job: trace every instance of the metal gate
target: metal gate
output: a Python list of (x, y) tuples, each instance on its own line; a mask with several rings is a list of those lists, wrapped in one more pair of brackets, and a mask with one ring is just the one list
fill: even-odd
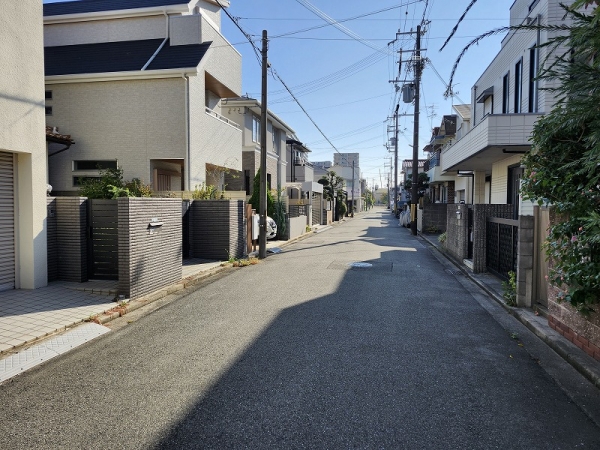
[(15, 213), (14, 204), (14, 157), (12, 153), (4, 152), (0, 152), (0, 291), (15, 288), (15, 252), (14, 217)]
[(101, 279), (118, 280), (118, 204), (117, 200), (110, 200), (92, 199), (88, 201), (88, 234), (88, 277), (91, 279)]
[(516, 271), (517, 257), (518, 231), (518, 220), (514, 220), (497, 218), (488, 218), (487, 222), (486, 239), (486, 248), (487, 254), (486, 261), (487, 269), (491, 272), (504, 279), (508, 279), (508, 272), (512, 271)]
[(317, 193), (313, 193), (312, 198), (312, 225), (320, 225), (322, 222), (322, 198), (321, 194)]

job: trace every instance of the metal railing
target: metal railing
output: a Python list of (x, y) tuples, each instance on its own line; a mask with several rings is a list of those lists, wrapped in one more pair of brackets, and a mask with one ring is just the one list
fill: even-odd
[(241, 131), (242, 129), (240, 125), (233, 121), (225, 117), (213, 110), (208, 107), (205, 107), (205, 113), (209, 115)]

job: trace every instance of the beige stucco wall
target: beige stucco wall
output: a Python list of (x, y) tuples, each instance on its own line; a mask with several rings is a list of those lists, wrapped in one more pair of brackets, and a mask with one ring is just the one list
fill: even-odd
[(44, 45), (48, 47), (92, 43), (165, 38), (167, 31), (167, 20), (164, 15), (156, 15), (143, 17), (77, 22), (71, 23), (48, 24), (44, 25)]
[(202, 71), (198, 76), (189, 77), (190, 119), (190, 156), (191, 160), (189, 176), (189, 187), (192, 191), (196, 185), (206, 182), (206, 163), (211, 164), (239, 171), (242, 170), (242, 131), (212, 115), (206, 114), (205, 97), (205, 79)]
[(203, 59), (201, 63), (202, 68), (237, 95), (241, 95), (242, 89), (242, 67), (241, 54), (213, 27), (211, 23), (203, 19), (201, 24), (202, 30), (202, 37), (204, 41), (213, 41), (207, 54)]
[(15, 224), (17, 261), (16, 274), (16, 287), (30, 289), (47, 285), (46, 192), (46, 166), (44, 104), (44, 88), (42, 3), (35, 0), (4, 0), (0, 22), (0, 41), (3, 47), (0, 56), (0, 150), (17, 153), (17, 176), (16, 197), (17, 215)]
[(50, 159), (50, 181), (56, 191), (75, 190), (72, 177), (86, 175), (88, 172), (72, 172), (72, 160), (103, 160), (118, 159), (120, 167), (124, 168), (124, 179), (130, 179), (136, 177), (149, 184), (152, 180), (150, 159), (184, 159), (186, 155), (185, 82), (183, 78), (160, 79), (61, 84), (47, 84), (46, 89), (53, 91), (53, 115), (47, 117), (48, 125), (60, 127), (60, 132), (72, 135), (77, 144), (70, 149)]
[(492, 165), (492, 181), (491, 204), (507, 204), (508, 180), (508, 167), (520, 163), (521, 159), (521, 155), (517, 154), (497, 162)]

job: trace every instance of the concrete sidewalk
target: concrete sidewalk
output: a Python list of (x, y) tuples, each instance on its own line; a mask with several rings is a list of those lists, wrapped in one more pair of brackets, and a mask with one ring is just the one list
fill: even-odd
[[(0, 358), (40, 339), (87, 321), (104, 323), (112, 318), (119, 316), (119, 304), (117, 297), (117, 281), (105, 280), (92, 280), (82, 283), (58, 281), (49, 283), (48, 286), (33, 290), (13, 290), (0, 292)], [(213, 272), (221, 266), (222, 262), (196, 259), (189, 259), (184, 262), (181, 281), (175, 285), (158, 291), (133, 302), (142, 304), (174, 292)], [(134, 307), (133, 303), (129, 307)]]
[(504, 308), (506, 312), (516, 318), (540, 339), (597, 387), (600, 388), (600, 363), (562, 336), (548, 325), (548, 321), (545, 311), (537, 312), (529, 308), (509, 307), (504, 300), (502, 283), (500, 279), (488, 273), (475, 274), (465, 266), (457, 264), (441, 247), (436, 235), (419, 234), (421, 238), (435, 249), (436, 256), (440, 260), (444, 260), (454, 268), (452, 270), (465, 276), (486, 292), (488, 296)]

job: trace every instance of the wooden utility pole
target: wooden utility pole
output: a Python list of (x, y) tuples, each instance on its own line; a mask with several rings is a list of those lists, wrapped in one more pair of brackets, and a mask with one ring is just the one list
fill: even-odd
[(262, 259), (266, 258), (266, 238), (267, 216), (267, 150), (267, 82), (268, 60), (267, 56), (268, 46), (267, 31), (263, 29), (262, 36), (262, 82), (261, 105), (261, 120), (260, 139), (261, 143), (260, 162), (260, 208), (259, 213), (260, 217), (259, 240), (259, 258)]

